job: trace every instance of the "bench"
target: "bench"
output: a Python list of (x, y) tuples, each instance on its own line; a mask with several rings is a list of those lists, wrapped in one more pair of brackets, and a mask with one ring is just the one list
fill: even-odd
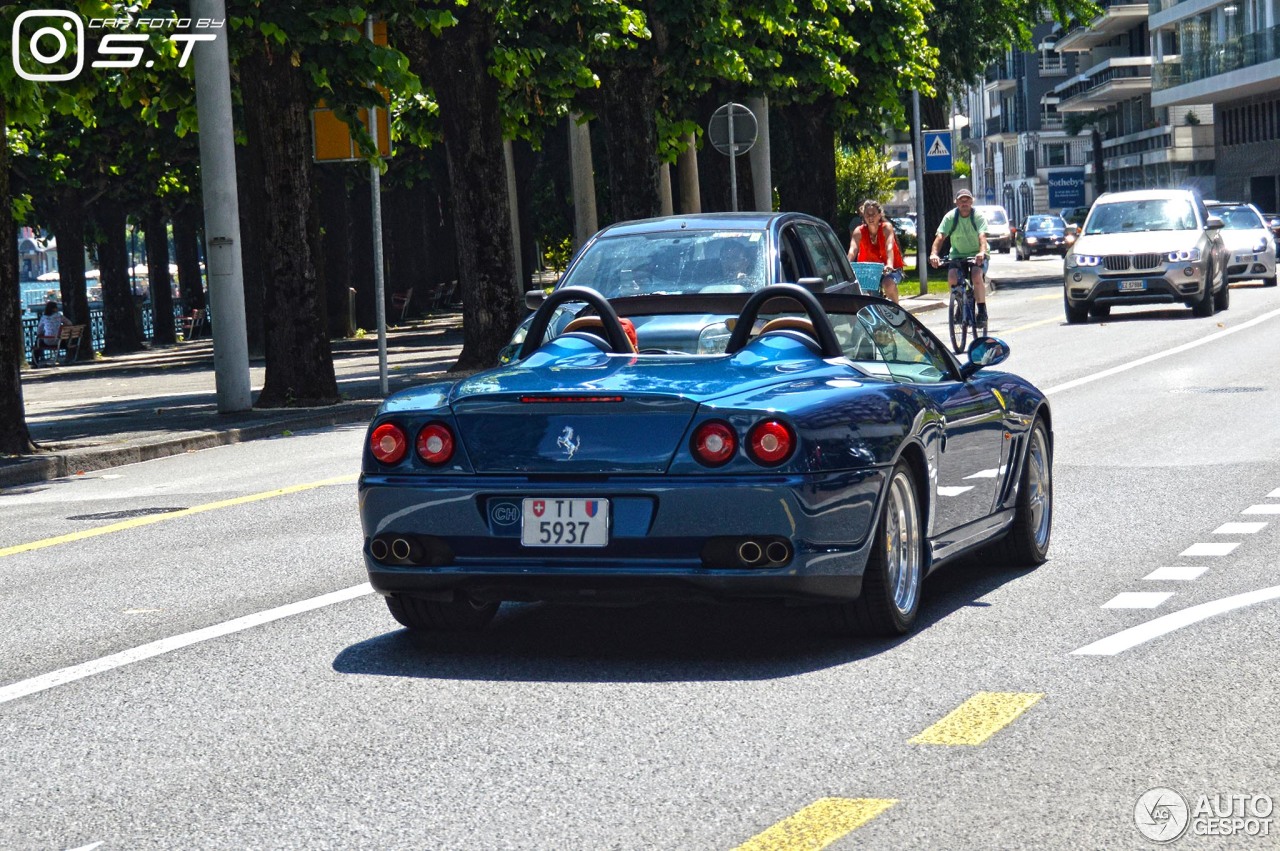
[(43, 351), (54, 351), (55, 361), (65, 364), (78, 359), (84, 336), (87, 326), (83, 324), (77, 325), (63, 325), (60, 329), (57, 342), (51, 344), (38, 337), (33, 352), (33, 365), (38, 364)]

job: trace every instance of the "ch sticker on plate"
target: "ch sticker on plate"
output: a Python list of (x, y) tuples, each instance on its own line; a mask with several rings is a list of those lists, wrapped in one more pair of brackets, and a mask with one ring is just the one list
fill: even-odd
[(522, 545), (533, 547), (603, 547), (609, 544), (609, 501), (604, 499), (559, 498), (524, 498), (522, 502)]

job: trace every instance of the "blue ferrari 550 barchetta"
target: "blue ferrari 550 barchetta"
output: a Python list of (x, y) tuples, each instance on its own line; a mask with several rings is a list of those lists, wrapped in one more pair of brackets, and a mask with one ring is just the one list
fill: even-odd
[[(1030, 382), (989, 368), (1008, 358), (1008, 345), (992, 336), (976, 339), (963, 363), (903, 308), (880, 298), (777, 284), (752, 292), (613, 297), (580, 286), (557, 289), (541, 304), (512, 363), (462, 379), (429, 384), (388, 397), (369, 426), (359, 487), (364, 553), (371, 582), (399, 622), (414, 630), (465, 629), (485, 626), (503, 601), (625, 602), (658, 599), (771, 599), (812, 604), (822, 624), (858, 634), (896, 635), (910, 631), (918, 615), (923, 580), (938, 564), (978, 549), (1003, 562), (1033, 567), (1047, 559), (1052, 519), (1052, 419), (1046, 399)], [(722, 353), (637, 348), (627, 326), (657, 316), (722, 316), (731, 334)], [(545, 340), (555, 311), (570, 300), (587, 304), (563, 334)]]

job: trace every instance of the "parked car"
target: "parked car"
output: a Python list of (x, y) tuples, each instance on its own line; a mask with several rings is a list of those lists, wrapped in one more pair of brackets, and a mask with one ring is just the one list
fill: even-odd
[(1055, 254), (1064, 257), (1075, 240), (1075, 235), (1069, 232), (1066, 222), (1060, 216), (1042, 214), (1027, 216), (1016, 230), (1015, 237), (1016, 260), (1024, 260), (1036, 255)]
[(1185, 303), (1199, 316), (1208, 316), (1229, 306), (1227, 271), (1228, 257), (1222, 236), (1223, 220), (1210, 214), (1203, 200), (1191, 190), (1143, 190), (1103, 194), (1094, 202), (1082, 232), (1065, 259), (1064, 306), (1068, 323), (1086, 322), (1089, 315), (1106, 317), (1114, 305)]
[(916, 250), (917, 246), (917, 225), (914, 219), (907, 217), (895, 217), (890, 220), (894, 227), (902, 252), (906, 254)]
[(1280, 213), (1264, 213), (1261, 214), (1266, 221), (1275, 238), (1278, 256), (1280, 256)]
[[(824, 221), (804, 214), (743, 212), (676, 216), (618, 223), (601, 230), (587, 242), (572, 261), (555, 288), (588, 287), (610, 298), (630, 295), (752, 292), (779, 282), (798, 283), (811, 289), (834, 292), (861, 292), (847, 257), (847, 246)], [(728, 316), (643, 317), (635, 326), (641, 349), (679, 350), (694, 353), (722, 350), (731, 330), (723, 324)], [(550, 327), (552, 337), (562, 331), (584, 306), (579, 302), (564, 304)], [(501, 362), (509, 362), (528, 331), (532, 314), (520, 325), (501, 354)], [(543, 290), (526, 293), (526, 305), (536, 310), (546, 295)]]
[(1226, 202), (1205, 202), (1209, 212), (1223, 220), (1222, 238), (1230, 256), (1227, 272), (1229, 281), (1260, 279), (1264, 286), (1276, 286), (1277, 280), (1275, 236), (1269, 225), (1257, 208), (1250, 204)]
[(1012, 245), (1011, 225), (1007, 212), (1003, 206), (995, 205), (975, 205), (974, 210), (978, 212), (986, 222), (988, 246), (994, 251), (1009, 253)]
[[(905, 309), (883, 299), (781, 284), (753, 292), (605, 297), (596, 289), (562, 287), (545, 298), (513, 363), (463, 378), (434, 382), (389, 396), (369, 424), (358, 488), (364, 559), (371, 583), (398, 622), (415, 631), (483, 628), (504, 600), (617, 604), (659, 599), (772, 600), (806, 604), (813, 623), (850, 632), (895, 635), (911, 630), (919, 609), (922, 583), (934, 568), (977, 550), (1012, 565), (1033, 566), (1046, 560), (1052, 524), (1052, 421), (1046, 396), (1022, 377), (986, 369), (1008, 358), (1009, 345), (991, 336), (976, 340), (963, 363)], [(638, 352), (625, 332), (624, 318), (641, 328), (651, 316), (733, 316), (732, 335), (720, 353)], [(577, 329), (544, 339), (558, 307), (576, 300), (587, 302), (594, 313)]]

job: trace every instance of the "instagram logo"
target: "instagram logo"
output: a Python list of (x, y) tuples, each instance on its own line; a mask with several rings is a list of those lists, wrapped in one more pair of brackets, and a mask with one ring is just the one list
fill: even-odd
[[(32, 81), (65, 81), (75, 78), (82, 70), (84, 63), (81, 47), (84, 40), (84, 25), (79, 16), (72, 12), (56, 10), (31, 10), (18, 15), (13, 25), (12, 38), (12, 55), (15, 71), (22, 78)], [(66, 73), (44, 73), (45, 69), (62, 61), (69, 54), (75, 55), (74, 67)], [(23, 66), (24, 46), (27, 60), (33, 65), (30, 69)], [(28, 35), (23, 35), (24, 23), (27, 24)]]

